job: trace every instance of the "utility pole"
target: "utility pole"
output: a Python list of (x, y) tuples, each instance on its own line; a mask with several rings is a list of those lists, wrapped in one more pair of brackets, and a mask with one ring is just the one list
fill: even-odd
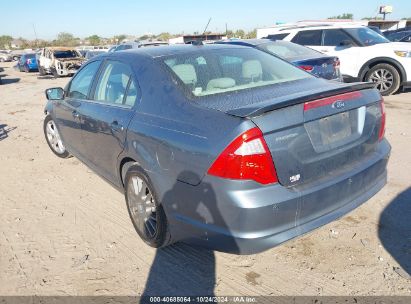
[(35, 46), (37, 46), (37, 44), (38, 40), (36, 31), (35, 26), (35, 25), (33, 22), (32, 24), (35, 37)]

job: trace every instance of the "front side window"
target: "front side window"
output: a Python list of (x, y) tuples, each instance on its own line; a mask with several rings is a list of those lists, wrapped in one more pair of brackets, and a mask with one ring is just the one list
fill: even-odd
[(368, 46), (382, 43), (386, 43), (390, 42), (388, 39), (379, 34), (372, 30), (367, 27), (361, 27), (359, 28), (345, 28), (344, 30), (357, 40), (357, 41), (361, 42), (364, 46)]
[(203, 96), (236, 91), (253, 88), (306, 78), (313, 77), (309, 74), (304, 72), (291, 64), (264, 52), (251, 48), (231, 49), (207, 50), (201, 53), (173, 55), (160, 58), (161, 61), (168, 66), (169, 70), (179, 79), (187, 91), (193, 95), (199, 97)]
[(330, 29), (328, 30), (324, 30), (324, 46), (339, 46), (343, 45), (342, 41), (350, 41), (352, 45), (354, 42), (350, 36), (341, 30), (339, 29)]
[(321, 45), (322, 35), (322, 30), (308, 30), (306, 31), (302, 31), (298, 32), (294, 38), (293, 37), (292, 42), (302, 45), (319, 46)]
[(95, 61), (88, 64), (79, 71), (74, 77), (71, 82), (69, 90), (67, 96), (71, 98), (83, 99), (87, 99), (88, 93), (91, 87), (94, 76), (98, 70), (100, 65), (100, 61)]
[[(94, 100), (112, 104), (123, 104), (131, 106), (134, 105), (137, 95), (136, 87), (131, 77), (132, 73), (130, 67), (124, 63), (113, 61), (108, 61), (99, 77), (94, 95)], [(128, 89), (128, 95), (126, 95)]]

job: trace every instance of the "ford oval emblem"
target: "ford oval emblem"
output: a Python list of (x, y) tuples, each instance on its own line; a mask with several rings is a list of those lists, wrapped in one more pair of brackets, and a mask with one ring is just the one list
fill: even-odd
[(327, 63), (323, 63), (322, 66), (322, 68), (327, 68), (328, 64), (327, 66)]
[(345, 107), (345, 105), (344, 101), (338, 100), (336, 101), (332, 104), (332, 108), (337, 109), (341, 109)]

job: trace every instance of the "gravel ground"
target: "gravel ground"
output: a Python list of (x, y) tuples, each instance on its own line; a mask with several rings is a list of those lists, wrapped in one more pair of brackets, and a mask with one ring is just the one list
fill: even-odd
[(386, 98), (387, 118), (386, 135), (393, 147), (389, 168), (389, 180), (387, 186), (366, 203), (346, 216), (304, 236), (262, 253), (248, 256), (239, 256), (209, 251), (183, 244), (179, 244), (157, 251), (146, 246), (135, 232), (128, 216), (123, 196), (76, 159), (60, 160), (50, 151), (44, 139), (42, 128), (45, 89), (49, 87), (64, 86), (69, 79), (40, 78), (37, 73), (21, 73), (14, 70), (11, 63), (4, 63), (6, 78), (0, 88), (0, 290), (0, 295), (149, 295), (153, 294), (272, 295), (411, 295), (411, 166), (411, 93), (403, 93)]

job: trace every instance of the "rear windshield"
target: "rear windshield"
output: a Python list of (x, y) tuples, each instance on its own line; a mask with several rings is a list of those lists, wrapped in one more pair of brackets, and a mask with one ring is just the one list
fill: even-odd
[(187, 91), (198, 97), (216, 94), (243, 90), (306, 78), (314, 77), (295, 66), (264, 52), (251, 48), (235, 48), (215, 50), (206, 50), (204, 45), (204, 51), (188, 54), (174, 55), (160, 58), (178, 79), (179, 78)]
[(260, 45), (258, 47), (274, 55), (276, 55), (287, 60), (293, 60), (294, 58), (309, 57), (317, 57), (322, 56), (318, 52), (309, 48), (296, 44), (284, 41), (278, 41), (274, 42), (271, 42)]
[(79, 54), (74, 50), (68, 50), (64, 51), (54, 51), (54, 57), (57, 58), (70, 58), (79, 57)]

